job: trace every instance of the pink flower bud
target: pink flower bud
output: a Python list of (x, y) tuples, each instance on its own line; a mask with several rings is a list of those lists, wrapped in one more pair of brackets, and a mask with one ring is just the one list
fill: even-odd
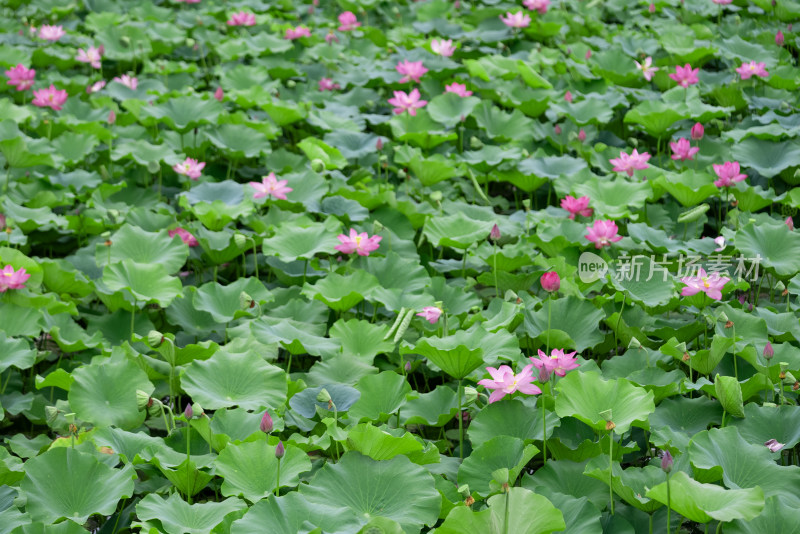
[(648, 8), (650, 13), (652, 14), (655, 13), (656, 9), (654, 3), (651, 3)]
[(265, 411), (260, 424), (260, 430), (265, 433), (270, 433), (273, 429), (273, 421), (268, 411)]
[(556, 125), (554, 129), (556, 134), (556, 135), (560, 135), (562, 133), (562, 129), (561, 129), (560, 125)]
[(187, 420), (192, 419), (193, 415), (193, 409), (191, 403), (187, 403), (187, 404), (184, 411), (184, 415)]
[(112, 124), (114, 123), (116, 119), (116, 115), (114, 111), (112, 109), (109, 113), (107, 120), (108, 124)]
[(224, 94), (222, 87), (218, 87), (215, 92), (214, 94), (214, 98), (219, 101), (221, 102), (223, 100)]
[(544, 273), (540, 279), (540, 282), (544, 290), (549, 292), (553, 292), (557, 291), (560, 287), (560, 277), (556, 272), (552, 271)]
[(698, 122), (692, 127), (691, 132), (691, 138), (694, 140), (699, 140), (703, 138), (704, 134), (704, 128), (702, 124)]
[(586, 134), (584, 130), (582, 128), (579, 132), (578, 137), (579, 141), (584, 142), (586, 139)]
[(790, 230), (794, 230), (794, 224), (793, 220), (791, 216), (788, 216), (786, 220), (785, 219), (785, 223), (789, 228)]
[(410, 361), (406, 361), (404, 367), (406, 372), (412, 371), (411, 370), (411, 363)]
[(774, 355), (774, 350), (770, 342), (768, 341), (764, 349), (763, 348), (763, 353), (764, 357), (768, 360), (772, 359)]
[(281, 440), (279, 442), (276, 448), (275, 453), (276, 458), (281, 459), (285, 454), (285, 448)]
[(501, 233), (499, 227), (495, 224), (494, 224), (490, 232), (490, 239), (496, 241), (500, 239), (501, 237)]
[(378, 151), (382, 150), (383, 146), (384, 146), (383, 143), (382, 139), (379, 137), (377, 140), (376, 144), (376, 148)]
[(673, 464), (674, 463), (673, 458), (671, 454), (668, 450), (665, 450), (662, 457), (661, 466), (662, 470), (668, 473), (672, 470)]
[(588, 60), (590, 59), (592, 55), (592, 51), (588, 49), (585, 55), (585, 59)]
[(564, 100), (567, 102), (571, 103), (573, 100), (573, 96), (571, 92), (569, 91), (568, 91), (565, 93)]
[(779, 29), (775, 37), (775, 42), (777, 46), (783, 46), (784, 42), (784, 34)]

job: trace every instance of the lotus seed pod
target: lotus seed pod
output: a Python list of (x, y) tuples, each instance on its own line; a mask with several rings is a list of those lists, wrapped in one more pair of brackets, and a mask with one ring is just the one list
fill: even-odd
[(141, 390), (137, 390), (136, 393), (138, 411), (142, 411), (149, 407), (151, 400), (150, 394), (146, 392)]
[(152, 348), (156, 348), (160, 346), (164, 341), (164, 336), (159, 332), (155, 330), (151, 330), (148, 334), (147, 339), (148, 339), (148, 343)]
[(430, 199), (435, 202), (440, 202), (443, 198), (443, 193), (440, 191), (435, 191), (430, 194)]
[(470, 386), (464, 387), (464, 395), (465, 405), (469, 405), (473, 403), (477, 400), (478, 396), (478, 392), (476, 388)]
[(326, 403), (331, 401), (332, 399), (327, 389), (323, 388), (318, 392), (316, 399), (319, 402), (324, 402)]
[(241, 292), (239, 296), (239, 301), (241, 309), (249, 309), (254, 307), (254, 300), (249, 294), (245, 292)]
[(483, 148), (484, 144), (480, 139), (473, 135), (470, 139), (470, 147), (475, 150), (479, 150), (479, 149)]
[(315, 158), (311, 162), (311, 167), (314, 172), (318, 173), (322, 172), (325, 168), (325, 165), (323, 161)]
[(149, 173), (153, 174), (158, 172), (160, 168), (160, 164), (158, 162), (154, 161), (150, 161), (147, 165), (147, 169)]
[(287, 80), (286, 84), (288, 88), (292, 88), (296, 87), (296, 82), (293, 80)]
[(150, 400), (150, 404), (147, 405), (147, 411), (149, 416), (153, 417), (157, 417), (161, 415), (164, 410), (164, 406), (162, 402), (158, 399), (152, 398), (151, 396)]
[(234, 236), (234, 242), (237, 248), (242, 249), (246, 248), (247, 242), (247, 237), (243, 234), (239, 233), (235, 233)]

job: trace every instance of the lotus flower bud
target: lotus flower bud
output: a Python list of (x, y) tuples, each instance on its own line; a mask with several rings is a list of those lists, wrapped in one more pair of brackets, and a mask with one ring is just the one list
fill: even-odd
[(153, 174), (159, 171), (160, 167), (159, 163), (155, 161), (149, 161), (147, 165), (147, 169), (149, 173)]
[(314, 172), (318, 173), (322, 172), (325, 168), (325, 165), (323, 161), (319, 159), (316, 158), (311, 161), (311, 167)]
[(317, 393), (316, 399), (318, 402), (322, 402), (326, 403), (331, 402), (332, 399), (327, 389), (323, 388)]
[(490, 232), (489, 238), (494, 241), (498, 241), (501, 237), (501, 233), (499, 227), (495, 224), (494, 224)]
[(224, 97), (224, 92), (222, 88), (218, 87), (215, 91), (214, 94), (214, 98), (221, 103)]
[(587, 136), (586, 135), (585, 131), (582, 129), (579, 131), (578, 138), (580, 142), (584, 142), (585, 141)]
[(649, 13), (654, 14), (656, 10), (656, 8), (654, 3), (651, 3), (649, 6)]
[(279, 441), (275, 451), (275, 456), (280, 460), (285, 454), (285, 448), (282, 442), (283, 441)]
[(112, 110), (110, 110), (107, 120), (107, 123), (110, 124), (114, 124), (114, 123), (116, 120), (116, 115), (114, 111)]
[(376, 142), (376, 150), (381, 151), (384, 145), (382, 139), (379, 137)]
[(628, 346), (629, 349), (639, 349), (643, 348), (641, 343), (637, 338), (632, 336)]
[(139, 411), (142, 411), (149, 407), (152, 401), (150, 394), (144, 391), (140, 390), (136, 390), (137, 406)]
[(196, 42), (194, 39), (190, 38), (186, 38), (185, 41), (186, 46), (191, 48), (192, 46), (193, 48), (196, 43)]
[(671, 454), (668, 450), (665, 450), (662, 456), (661, 465), (662, 470), (666, 473), (672, 472), (671, 471), (674, 463), (673, 458)]
[(240, 249), (244, 249), (246, 247), (248, 237), (243, 234), (236, 232), (233, 237), (235, 246)]
[(588, 60), (592, 57), (592, 52), (590, 48), (586, 53), (585, 55), (585, 59)]
[(564, 99), (566, 102), (571, 103), (573, 102), (573, 96), (571, 92), (569, 91), (568, 90), (565, 94)]
[(784, 34), (779, 29), (775, 36), (775, 42), (777, 46), (783, 46), (784, 42)]
[(769, 341), (768, 341), (764, 349), (763, 350), (763, 355), (765, 359), (770, 360), (774, 357), (774, 351), (773, 347)]
[(793, 220), (791, 216), (788, 216), (786, 220), (785, 219), (785, 223), (789, 228), (792, 232), (794, 229), (794, 224)]
[(184, 417), (188, 420), (192, 419), (194, 414), (193, 409), (191, 403), (187, 403), (184, 412)]
[(148, 334), (147, 339), (149, 344), (151, 348), (156, 348), (160, 346), (164, 341), (164, 336), (159, 332), (155, 330), (151, 330)]
[(560, 287), (560, 277), (556, 272), (552, 271), (544, 273), (540, 279), (540, 282), (544, 290), (551, 293), (557, 291)]
[(527, 198), (522, 200), (523, 207), (525, 210), (526, 211), (530, 211), (531, 207), (531, 202), (529, 198)]
[(556, 135), (560, 135), (562, 133), (562, 129), (561, 129), (560, 125), (556, 124), (554, 130)]
[(265, 411), (262, 417), (259, 428), (262, 432), (266, 433), (270, 433), (273, 429), (273, 421), (268, 411)]
[(406, 361), (404, 365), (404, 369), (406, 372), (410, 372), (412, 367), (410, 361)]
[(249, 294), (245, 292), (241, 292), (239, 296), (239, 301), (241, 309), (245, 310), (253, 308), (255, 306), (255, 302), (253, 298)]
[(704, 128), (701, 123), (697, 122), (691, 129), (690, 135), (693, 140), (699, 140), (703, 138), (704, 134)]

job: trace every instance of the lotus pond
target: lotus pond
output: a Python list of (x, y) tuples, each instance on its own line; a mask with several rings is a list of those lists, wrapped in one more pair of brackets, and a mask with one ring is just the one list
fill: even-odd
[(315, 0), (303, 3), (289, 0), (5, 0), (0, 7), (0, 164), (0, 534), (56, 533), (241, 534), (412, 534), (679, 533), (800, 534), (800, 315), (800, 234), (794, 227), (800, 200), (800, 80), (797, 0), (524, 0)]

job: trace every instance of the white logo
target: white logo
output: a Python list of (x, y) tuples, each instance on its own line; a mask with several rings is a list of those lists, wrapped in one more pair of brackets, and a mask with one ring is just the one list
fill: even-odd
[(608, 271), (608, 264), (603, 258), (591, 252), (583, 252), (579, 258), (578, 267), (578, 273), (580, 280), (586, 283), (590, 283), (602, 279)]

